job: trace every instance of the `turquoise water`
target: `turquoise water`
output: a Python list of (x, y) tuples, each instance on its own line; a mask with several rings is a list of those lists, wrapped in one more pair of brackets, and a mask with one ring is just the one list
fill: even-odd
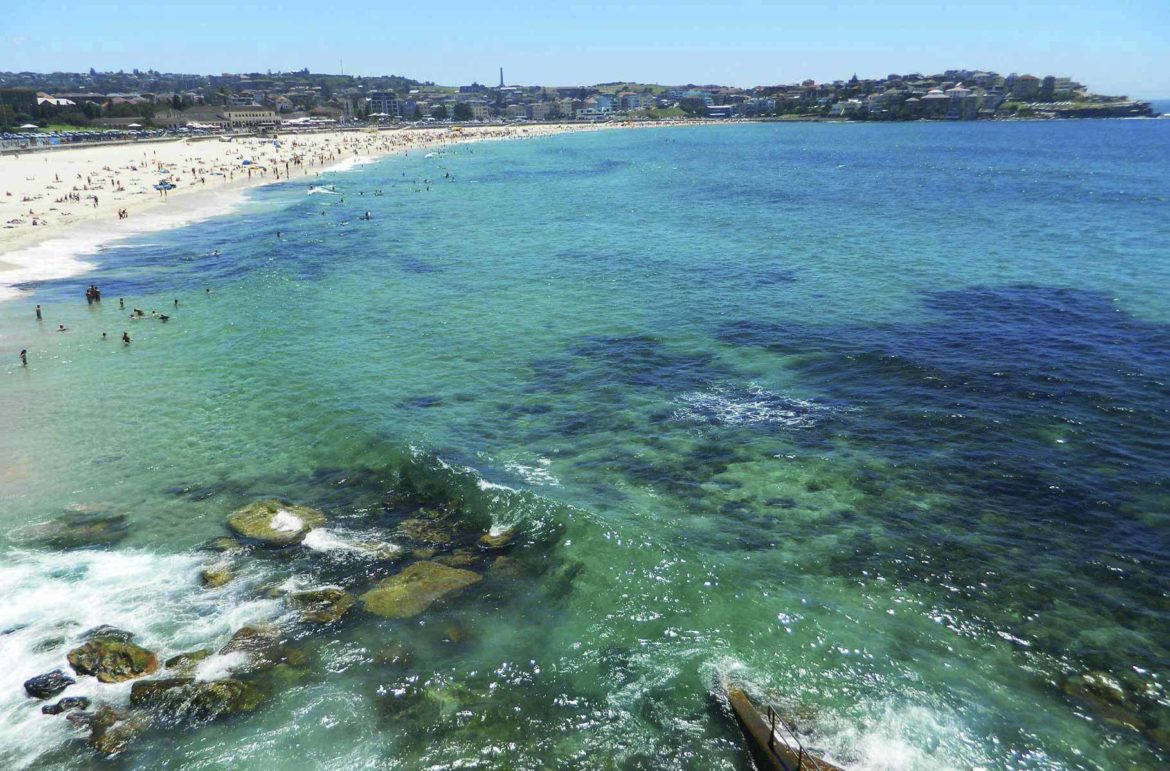
[[(0, 631), (0, 758), (9, 766), (82, 768), (99, 763), (79, 732), (23, 695), (22, 680), (60, 666), (82, 631), (104, 623), (130, 630), (161, 656), (223, 644), (242, 624), (269, 620), (309, 657), (307, 667), (267, 676), (261, 709), (201, 726), (154, 726), (113, 761), (124, 768), (429, 767), (747, 768), (736, 731), (706, 698), (715, 681), (737, 680), (789, 713), (808, 742), (847, 768), (1158, 768), (1170, 754), (1170, 555), (1167, 483), (1170, 466), (1170, 122), (1108, 121), (944, 125), (762, 125), (605, 132), (451, 148), (433, 157), (392, 158), (328, 178), (337, 196), (296, 183), (259, 189), (238, 213), (107, 248), (93, 274), (41, 285), (0, 309), (4, 350), (30, 349), (27, 370), (9, 352), (0, 371), (2, 540)], [(357, 594), (398, 569), (337, 544), (404, 539), (394, 528), (420, 506), (446, 506), (472, 538), (491, 526), (519, 529), (510, 570), (475, 556), (483, 582), (412, 620), (383, 620), (354, 609), (334, 628), (302, 624), (280, 588), (340, 585)], [(225, 559), (202, 548), (238, 506), (272, 495), (325, 510), (329, 534), (309, 546), (228, 557), (235, 579), (220, 589), (202, 588), (198, 571)], [(80, 513), (112, 517), (118, 526), (102, 546), (70, 550), (43, 538), (47, 526)], [(100, 686), (85, 678), (69, 691), (120, 704), (130, 685)], [(127, 320), (115, 298), (172, 314), (170, 322)], [(100, 307), (79, 302), (91, 281), (104, 289)], [(385, 648), (407, 650), (407, 663), (386, 664)]]

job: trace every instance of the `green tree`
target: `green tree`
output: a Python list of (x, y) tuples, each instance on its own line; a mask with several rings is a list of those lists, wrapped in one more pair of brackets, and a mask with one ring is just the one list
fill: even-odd
[(467, 103), (457, 103), (453, 110), (453, 117), (455, 121), (465, 122), (473, 119), (473, 110)]
[(437, 120), (445, 120), (448, 116), (447, 110), (445, 105), (439, 104), (431, 110), (431, 116)]

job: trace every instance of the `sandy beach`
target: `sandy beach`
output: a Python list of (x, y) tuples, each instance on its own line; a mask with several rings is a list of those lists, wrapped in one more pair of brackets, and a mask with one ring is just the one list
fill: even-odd
[[(185, 139), (75, 148), (0, 156), (0, 301), (18, 295), (21, 284), (76, 275), (90, 268), (83, 260), (102, 244), (137, 233), (168, 228), (221, 213), (237, 203), (247, 188), (313, 176), (327, 170), (396, 153), (405, 153), (460, 142), (539, 137), (563, 132), (602, 129), (604, 125), (557, 124), (553, 125), (405, 129), (379, 132), (347, 131), (255, 137)], [(171, 187), (163, 191), (155, 187), (164, 183)]]

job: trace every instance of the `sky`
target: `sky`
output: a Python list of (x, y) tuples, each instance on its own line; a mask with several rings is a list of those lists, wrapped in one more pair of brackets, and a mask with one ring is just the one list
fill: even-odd
[(818, 81), (964, 68), (1073, 77), (1095, 92), (1146, 98), (1170, 98), (1170, 0), (1028, 0), (950, 3), (850, 0), (846, 2), (765, 2), (761, 0), (651, 2), (565, 1), (489, 3), (458, 0), (404, 3), (217, 0), (89, 1), (6, 0), (0, 19), (0, 71), (154, 70), (187, 73), (260, 72), (302, 69), (360, 75), (397, 74), (445, 85), (496, 83), (501, 66), (510, 85), (579, 85), (628, 80), (662, 84), (713, 83), (743, 87), (795, 82), (810, 78)]

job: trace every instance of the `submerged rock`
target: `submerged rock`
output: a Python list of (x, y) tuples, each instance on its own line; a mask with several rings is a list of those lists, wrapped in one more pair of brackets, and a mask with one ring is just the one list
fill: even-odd
[(253, 503), (233, 513), (228, 520), (228, 526), (239, 536), (273, 546), (286, 546), (299, 543), (311, 529), (325, 525), (327, 520), (323, 513), (312, 508), (286, 503), (273, 499), (269, 499)]
[(508, 528), (500, 532), (489, 532), (480, 537), (477, 543), (480, 548), (486, 550), (500, 550), (508, 547), (519, 533), (513, 528)]
[(227, 567), (214, 567), (205, 569), (200, 572), (200, 580), (203, 586), (207, 588), (218, 588), (223, 586), (230, 582), (233, 578), (232, 572)]
[(212, 655), (211, 649), (201, 649), (182, 653), (168, 659), (164, 662), (164, 667), (168, 670), (185, 674), (192, 674), (200, 662)]
[(282, 645), (280, 633), (274, 626), (266, 625), (244, 626), (235, 633), (226, 645), (218, 651), (220, 655), (235, 653), (246, 654), (247, 661), (245, 671), (257, 671), (271, 668), (281, 662), (293, 663), (289, 658), (296, 659), (299, 652), (290, 651)]
[(108, 718), (104, 718), (93, 725), (88, 743), (91, 748), (100, 753), (109, 756), (117, 755), (149, 728), (149, 721), (139, 715), (127, 715), (120, 713), (115, 713), (111, 708), (105, 707), (114, 718), (114, 722), (107, 724)]
[(155, 716), (170, 724), (210, 721), (222, 716), (255, 710), (263, 700), (263, 694), (255, 685), (233, 678), (209, 681), (196, 681), (192, 678), (166, 678), (166, 679), (138, 681), (132, 686), (130, 697), (131, 705), (149, 710)]
[(327, 587), (320, 589), (298, 592), (290, 595), (290, 602), (299, 607), (302, 620), (309, 622), (321, 624), (327, 624), (335, 622), (341, 619), (355, 603), (355, 597), (344, 590), (332, 587)]
[(447, 566), (457, 568), (469, 568), (479, 563), (480, 557), (475, 553), (465, 550), (458, 550), (451, 554), (436, 558), (435, 561)]
[(438, 521), (429, 519), (415, 518), (401, 521), (397, 530), (404, 536), (415, 543), (433, 545), (441, 545), (449, 543), (454, 540), (455, 536), (454, 530)]
[(61, 670), (57, 669), (45, 674), (39, 675), (24, 682), (24, 687), (29, 696), (41, 699), (47, 699), (55, 696), (77, 681), (70, 677)]
[(70, 651), (67, 656), (69, 663), (78, 674), (95, 676), (99, 681), (106, 683), (122, 682), (152, 673), (158, 669), (158, 660), (154, 653), (129, 642), (124, 642), (113, 639), (96, 639)]
[(67, 550), (115, 545), (127, 536), (129, 530), (126, 516), (121, 514), (107, 514), (92, 512), (73, 512), (31, 529), (32, 540), (50, 548)]
[(409, 650), (407, 647), (399, 643), (378, 650), (374, 655), (372, 660), (375, 665), (405, 667), (409, 665), (411, 658)]
[(203, 548), (208, 551), (223, 553), (230, 553), (244, 550), (245, 546), (232, 537), (223, 536), (218, 538), (213, 539), (205, 544)]
[(86, 697), (67, 697), (61, 699), (54, 704), (49, 704), (42, 706), (41, 710), (43, 714), (54, 715), (73, 710), (86, 710), (90, 705), (90, 699)]
[(80, 635), (80, 639), (84, 642), (93, 641), (102, 641), (129, 642), (137, 636), (134, 633), (114, 627), (110, 625), (100, 625), (84, 632)]
[(434, 562), (416, 562), (399, 573), (382, 580), (372, 589), (361, 596), (365, 610), (375, 615), (390, 618), (406, 618), (420, 614), (442, 597), (482, 581), (482, 576), (474, 572), (450, 567)]

